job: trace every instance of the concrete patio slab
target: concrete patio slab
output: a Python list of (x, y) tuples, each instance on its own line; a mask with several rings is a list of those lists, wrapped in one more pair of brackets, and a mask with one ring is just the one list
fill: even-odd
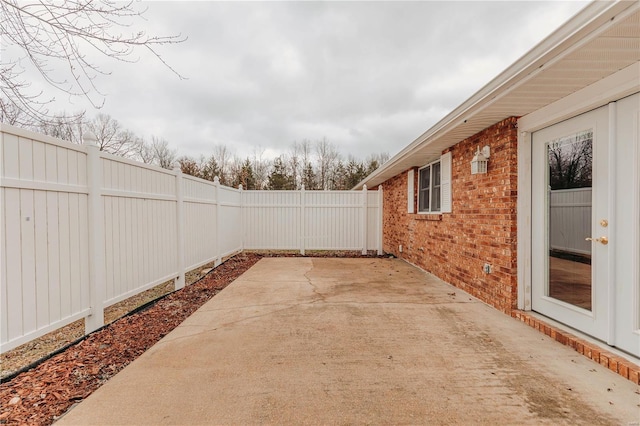
[(172, 332), (61, 419), (58, 424), (351, 424), (635, 424), (640, 421), (639, 387), (520, 322), (489, 307), (465, 293), (397, 259), (264, 258)]

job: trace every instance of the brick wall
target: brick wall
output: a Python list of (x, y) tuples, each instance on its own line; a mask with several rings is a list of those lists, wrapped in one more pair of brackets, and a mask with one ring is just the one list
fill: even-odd
[[(508, 314), (517, 307), (516, 211), (517, 195), (517, 118), (512, 117), (504, 120), (457, 144), (448, 150), (452, 152), (452, 213), (437, 215), (407, 214), (407, 172), (400, 174), (383, 183), (384, 193), (384, 250), (406, 260), (435, 275), (447, 282), (472, 294), (487, 303)], [(477, 148), (489, 145), (491, 149), (487, 175), (472, 175), (470, 164)], [(482, 271), (484, 263), (491, 264), (492, 272), (487, 274)], [(417, 197), (418, 175), (416, 171), (414, 186)], [(403, 252), (399, 253), (399, 245), (403, 245)]]

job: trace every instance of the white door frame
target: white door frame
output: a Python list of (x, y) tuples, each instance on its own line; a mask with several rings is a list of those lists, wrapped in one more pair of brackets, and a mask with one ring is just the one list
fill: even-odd
[[(602, 340), (607, 340), (612, 333), (608, 326), (613, 322), (610, 312), (615, 309), (615, 300), (611, 296), (615, 287), (610, 274), (616, 239), (610, 232), (615, 220), (610, 216), (613, 212), (609, 205), (611, 192), (616, 182), (609, 177), (609, 147), (616, 145), (609, 130), (616, 123), (611, 123), (609, 111), (616, 103), (609, 104), (571, 118), (533, 133), (532, 166), (532, 204), (534, 208), (532, 212), (532, 227), (537, 231), (532, 239), (532, 309), (547, 316)], [(550, 295), (551, 288), (549, 271), (552, 243), (551, 215), (549, 210), (551, 201), (548, 177), (550, 162), (547, 147), (551, 141), (569, 137), (591, 130), (593, 155), (592, 172), (593, 179), (589, 199), (590, 210), (588, 226), (580, 236), (581, 241), (593, 235), (607, 237), (615, 243), (606, 245), (597, 243), (591, 244), (590, 282), (591, 306), (587, 309), (579, 307), (561, 298), (556, 298)], [(611, 226), (604, 227), (598, 223), (602, 219), (607, 219)]]
[(587, 87), (534, 112), (522, 117), (518, 121), (518, 184), (517, 225), (518, 309), (531, 311), (532, 284), (531, 253), (532, 235), (531, 223), (532, 211), (532, 179), (531, 166), (532, 132), (549, 126), (623, 98), (640, 90), (640, 63), (636, 63)]

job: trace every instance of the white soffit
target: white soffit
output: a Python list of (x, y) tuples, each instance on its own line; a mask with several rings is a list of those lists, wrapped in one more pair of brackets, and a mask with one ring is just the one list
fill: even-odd
[(606, 2), (594, 1), (456, 109), (357, 185), (355, 189), (360, 189), (364, 183), (371, 188), (412, 167), (421, 166), (439, 157), (443, 150), (510, 116), (523, 116), (552, 103), (640, 61), (640, 2), (632, 1)]

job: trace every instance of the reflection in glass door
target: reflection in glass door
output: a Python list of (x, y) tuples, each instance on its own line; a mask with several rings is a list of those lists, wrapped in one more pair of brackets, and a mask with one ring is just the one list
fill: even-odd
[(548, 213), (548, 275), (546, 296), (562, 301), (583, 309), (592, 311), (592, 289), (591, 242), (585, 239), (591, 235), (592, 213), (591, 201), (592, 197), (593, 131), (590, 129), (550, 141), (546, 145), (548, 162), (547, 166), (548, 190), (547, 203)]

